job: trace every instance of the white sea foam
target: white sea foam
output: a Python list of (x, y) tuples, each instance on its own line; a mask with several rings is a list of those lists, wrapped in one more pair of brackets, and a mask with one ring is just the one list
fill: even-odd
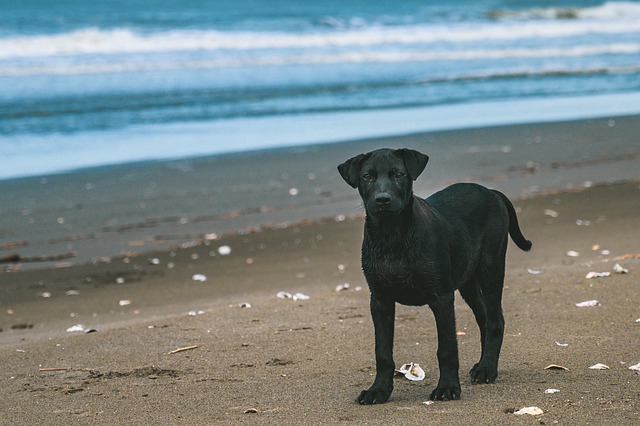
[(176, 30), (151, 33), (137, 33), (127, 28), (106, 30), (95, 28), (89, 28), (61, 34), (28, 36), (16, 36), (0, 38), (0, 59), (63, 56), (170, 52), (181, 51), (218, 51), (239, 50), (252, 51), (276, 49), (333, 49), (343, 47), (363, 47), (441, 43), (458, 43), (530, 39), (542, 39), (588, 35), (632, 34), (640, 31), (640, 3), (608, 3), (601, 7), (581, 10), (586, 19), (566, 20), (530, 20), (514, 22), (509, 21), (457, 24), (429, 24), (388, 27), (375, 26), (306, 33), (266, 32), (227, 32), (211, 30)]

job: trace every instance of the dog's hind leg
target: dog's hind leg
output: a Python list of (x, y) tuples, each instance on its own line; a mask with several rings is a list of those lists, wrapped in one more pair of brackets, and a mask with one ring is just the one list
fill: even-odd
[[(474, 279), (468, 282), (462, 287), (459, 290), (460, 294), (471, 309), (474, 314), (476, 321), (480, 331), (481, 353), (480, 359), (484, 358), (485, 351), (487, 320), (487, 314), (486, 309), (478, 282)], [(478, 364), (474, 365), (475, 370)], [(473, 369), (469, 374), (473, 374)]]
[[(483, 327), (479, 324), (482, 336), (482, 353), (480, 361), (470, 371), (472, 381), (478, 383), (493, 383), (498, 375), (498, 362), (504, 334), (504, 319), (501, 302), (504, 278), (504, 260), (494, 260), (487, 264), (478, 278), (479, 288), (477, 292), (478, 300), (474, 303), (483, 305), (486, 318), (484, 325), (484, 333), (482, 333)], [(477, 309), (470, 304), (475, 314)], [(478, 320), (482, 321), (482, 311)], [(473, 296), (468, 298), (468, 300), (474, 300)]]

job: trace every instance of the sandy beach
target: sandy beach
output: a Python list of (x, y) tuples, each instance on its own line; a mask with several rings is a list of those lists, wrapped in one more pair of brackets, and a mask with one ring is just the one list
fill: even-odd
[[(629, 367), (640, 364), (640, 227), (640, 116), (447, 131), (227, 156), (135, 164), (0, 182), (0, 366), (1, 424), (494, 424), (640, 424), (640, 375)], [(359, 264), (363, 219), (358, 193), (341, 181), (335, 166), (353, 155), (383, 146), (415, 148), (430, 155), (430, 162), (413, 189), (425, 197), (451, 183), (471, 180), (507, 193), (518, 209), (521, 228), (535, 246), (528, 254), (509, 244), (504, 300), (506, 335), (496, 384), (472, 385), (466, 375), (480, 354), (479, 333), (470, 310), (459, 297), (456, 306), (461, 368), (462, 400), (424, 404), (437, 381), (435, 324), (428, 308), (401, 307), (397, 310), (395, 363), (418, 362), (427, 371), (424, 382), (410, 382), (399, 375), (390, 402), (379, 406), (358, 406), (354, 398), (374, 380), (373, 329), (368, 310), (368, 292)], [(536, 405), (544, 414), (517, 416), (515, 410)], [(310, 296), (296, 300), (276, 297), (279, 291)], [(596, 300), (591, 307), (576, 307), (576, 303)], [(591, 271), (609, 276), (587, 278)], [(553, 363), (565, 369), (544, 369)], [(590, 369), (600, 362), (607, 369)], [(618, 274), (615, 264), (628, 271)]]

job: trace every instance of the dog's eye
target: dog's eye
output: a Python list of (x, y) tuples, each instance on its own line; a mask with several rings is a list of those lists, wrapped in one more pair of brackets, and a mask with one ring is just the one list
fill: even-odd
[(361, 177), (366, 181), (370, 181), (374, 178), (373, 177), (370, 173), (366, 172), (368, 173), (366, 173)]
[(402, 178), (406, 175), (404, 173), (397, 171), (394, 176), (396, 177), (394, 178)]

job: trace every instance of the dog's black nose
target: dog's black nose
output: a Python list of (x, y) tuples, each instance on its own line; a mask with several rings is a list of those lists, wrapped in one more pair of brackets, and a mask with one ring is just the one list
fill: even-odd
[(385, 193), (379, 193), (381, 194), (376, 194), (374, 201), (380, 206), (389, 204), (391, 200), (391, 198), (389, 194)]

